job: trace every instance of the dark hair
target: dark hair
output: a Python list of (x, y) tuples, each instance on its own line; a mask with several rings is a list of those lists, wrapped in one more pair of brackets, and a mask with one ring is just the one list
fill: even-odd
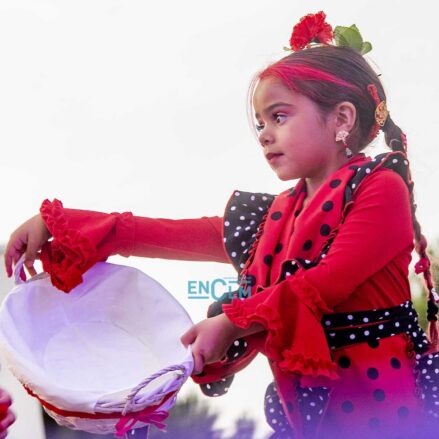
[[(374, 97), (369, 91), (369, 85), (373, 84), (376, 89), (379, 101), (386, 101), (386, 96), (379, 77), (361, 54), (351, 48), (338, 46), (326, 45), (313, 47), (303, 50), (294, 52), (267, 67), (256, 75), (250, 85), (249, 94), (249, 117), (251, 109), (252, 97), (258, 81), (267, 78), (277, 78), (288, 88), (307, 97), (316, 103), (321, 113), (325, 117), (339, 102), (348, 101), (354, 105), (357, 111), (354, 127), (349, 134), (348, 143), (351, 150), (358, 152), (365, 148), (376, 135), (375, 114), (377, 103)], [(435, 346), (438, 341), (438, 335), (436, 323), (437, 319), (436, 315), (438, 310), (433, 297), (434, 288), (430, 268), (430, 262), (426, 252), (427, 244), (426, 238), (422, 235), (420, 226), (415, 214), (416, 208), (413, 192), (413, 183), (409, 172), (409, 185), (414, 232), (417, 251), (421, 259), (415, 267), (418, 274), (422, 272), (429, 292), (428, 319), (430, 323), (430, 339)], [(393, 121), (389, 115), (382, 129), (385, 135), (385, 141), (392, 151), (400, 151), (406, 154), (406, 138), (403, 132)]]

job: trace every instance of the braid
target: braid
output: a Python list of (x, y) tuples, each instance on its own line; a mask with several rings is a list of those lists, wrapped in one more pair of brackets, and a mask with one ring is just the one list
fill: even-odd
[[(413, 183), (410, 170), (408, 172), (410, 197), (413, 225), (415, 240), (415, 248), (420, 258), (415, 267), (416, 274), (424, 273), (423, 275), (428, 292), (428, 297), (427, 318), (429, 322), (428, 332), (430, 337), (430, 341), (434, 348), (437, 348), (439, 343), (439, 336), (437, 324), (437, 319), (438, 307), (435, 300), (439, 299), (434, 286), (430, 268), (431, 264), (427, 252), (427, 240), (421, 231), (421, 227), (416, 217), (416, 210), (417, 206), (414, 199)], [(400, 151), (407, 155), (407, 143), (405, 134), (402, 131), (393, 121), (389, 115), (386, 122), (382, 128), (384, 132), (386, 144), (390, 147), (392, 151)]]

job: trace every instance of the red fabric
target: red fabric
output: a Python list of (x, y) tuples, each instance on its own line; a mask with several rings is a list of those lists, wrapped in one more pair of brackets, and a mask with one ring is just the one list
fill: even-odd
[[(389, 432), (395, 426), (397, 409), (403, 404), (410, 412), (411, 420), (421, 416), (419, 401), (415, 396), (416, 387), (406, 341), (402, 335), (381, 343), (382, 347), (375, 350), (365, 344), (353, 345), (330, 353), (320, 321), (322, 314), (391, 307), (410, 299), (408, 268), (414, 246), (409, 193), (403, 179), (393, 171), (383, 168), (375, 170), (358, 188), (345, 220), (338, 228), (338, 232), (327, 256), (317, 266), (307, 270), (302, 270), (278, 283), (279, 269), (282, 261), (300, 258), (311, 260), (320, 253), (323, 244), (327, 238), (320, 235), (322, 223), (334, 230), (343, 214), (341, 208), (345, 182), (356, 171), (348, 167), (362, 158), (352, 161), (328, 178), (306, 207), (302, 208), (304, 194), (300, 192), (305, 182), (300, 182), (293, 197), (286, 191), (278, 196), (271, 206), (254, 259), (244, 270), (256, 277), (256, 285), (260, 284), (270, 275), (270, 285), (245, 300), (234, 299), (231, 305), (223, 305), (224, 313), (239, 327), (247, 327), (254, 322), (262, 323), (268, 330), (265, 353), (269, 359), (285, 407), (294, 408), (290, 412), (285, 409), (290, 422), (297, 429), (300, 423), (295, 414), (299, 411), (292, 384), (297, 378), (303, 387), (327, 386), (332, 388), (328, 414), (340, 424), (340, 432), (345, 414), (342, 409), (348, 395), (356, 395), (357, 406), (367, 405), (371, 410), (358, 410), (344, 421), (351, 421), (351, 433), (360, 425), (365, 425), (366, 431), (371, 418), (378, 417)], [(381, 380), (378, 384), (369, 379), (365, 372), (367, 365), (379, 368)], [(377, 385), (387, 394), (386, 403), (374, 401), (370, 388), (377, 389)], [(392, 353), (403, 365), (399, 374), (388, 364)], [(347, 372), (336, 363), (341, 356), (348, 356), (352, 365)], [(333, 208), (325, 214), (321, 207), (329, 200), (333, 202)], [(287, 212), (285, 216), (272, 220), (273, 212)], [(334, 189), (328, 184), (336, 178), (342, 183)], [(273, 251), (279, 243), (283, 244), (283, 251), (277, 253)], [(271, 265), (263, 262), (268, 254), (273, 257)], [(382, 420), (383, 410), (393, 414)], [(307, 241), (312, 241), (312, 247), (304, 246)], [(296, 219), (294, 212), (300, 212)]]
[[(49, 403), (41, 398), (30, 389), (30, 388), (23, 384), (23, 388), (25, 389), (27, 393), (38, 400), (41, 404), (43, 406), (49, 410), (61, 416), (66, 417), (76, 417), (86, 419), (117, 419), (122, 417), (122, 412), (102, 413), (93, 413), (73, 411), (64, 410), (57, 407)], [(162, 400), (157, 404), (149, 406), (142, 410), (137, 412), (130, 412), (133, 413), (140, 414), (144, 415), (151, 414), (162, 406), (168, 400), (175, 395), (175, 392), (170, 392), (164, 396)]]
[[(367, 424), (372, 417), (380, 417), (386, 410), (394, 414), (398, 404), (409, 408), (411, 422), (420, 415), (408, 341), (402, 335), (385, 339), (375, 350), (366, 344), (352, 345), (329, 352), (320, 322), (321, 314), (391, 307), (410, 299), (408, 268), (414, 246), (409, 194), (403, 179), (391, 170), (379, 167), (361, 183), (326, 257), (314, 268), (303, 270), (276, 284), (280, 263), (285, 258), (317, 255), (326, 237), (319, 236), (322, 216), (321, 207), (330, 192), (334, 206), (324, 218), (333, 231), (341, 213), (341, 200), (344, 183), (330, 190), (327, 184), (336, 177), (330, 176), (306, 207), (302, 208), (303, 196), (285, 197), (286, 192), (277, 196), (272, 205), (252, 263), (247, 269), (261, 280), (269, 271), (270, 283), (246, 300), (235, 299), (230, 305), (223, 305), (224, 312), (237, 326), (246, 327), (255, 321), (266, 325), (267, 335), (262, 350), (268, 357), (288, 419), (292, 425), (301, 427), (292, 383), (299, 378), (303, 386), (331, 385), (332, 393), (324, 424), (330, 421), (340, 426), (340, 432), (351, 432), (349, 425)], [(176, 259), (230, 262), (224, 248), (222, 232), (222, 218), (215, 217), (185, 220), (171, 220), (137, 217), (130, 214), (111, 214), (65, 209), (55, 200), (52, 204), (46, 200), (42, 207), (43, 217), (55, 238), (44, 250), (44, 269), (67, 290), (79, 283), (81, 275), (97, 260), (116, 254)], [(348, 419), (341, 406), (348, 395), (368, 410), (356, 410)], [(378, 403), (370, 395), (371, 389), (377, 386), (385, 387), (386, 399)], [(380, 368), (380, 379), (373, 383), (363, 372), (375, 364)], [(354, 172), (346, 166), (336, 173), (343, 182)], [(393, 356), (402, 364), (399, 370), (383, 366)], [(278, 210), (284, 214), (284, 223), (272, 221), (270, 214)], [(337, 363), (344, 355), (350, 359), (351, 367), (345, 370)], [(272, 272), (264, 261), (265, 250), (273, 254)], [(283, 251), (275, 255), (273, 250), (279, 242), (284, 244)], [(303, 244), (309, 239), (313, 240), (312, 250), (304, 250)], [(393, 414), (384, 420), (384, 428), (394, 421)], [(362, 163), (366, 160), (358, 156), (348, 164)], [(298, 216), (290, 213), (295, 211), (301, 212)], [(295, 407), (290, 413), (287, 407)]]
[(50, 273), (52, 283), (62, 291), (68, 292), (82, 281), (82, 276), (95, 262), (106, 260), (110, 255), (136, 256), (195, 261), (213, 261), (225, 263), (230, 262), (223, 245), (222, 230), (222, 218), (217, 216), (178, 220), (133, 216), (131, 212), (119, 213), (106, 213), (75, 209), (64, 208), (61, 201), (56, 199), (51, 202), (47, 199), (41, 204), (40, 213), (54, 239), (43, 245), (41, 256), (44, 271)]

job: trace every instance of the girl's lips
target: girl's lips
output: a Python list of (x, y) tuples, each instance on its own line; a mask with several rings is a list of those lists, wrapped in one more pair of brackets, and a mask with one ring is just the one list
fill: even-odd
[(268, 153), (266, 156), (267, 160), (270, 162), (274, 161), (277, 157), (279, 157), (283, 155), (282, 153)]

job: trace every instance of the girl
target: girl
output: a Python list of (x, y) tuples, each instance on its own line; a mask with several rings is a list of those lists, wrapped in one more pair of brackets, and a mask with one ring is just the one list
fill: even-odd
[[(39, 213), (19, 227), (11, 236), (4, 256), (8, 275), (12, 276), (12, 264), (25, 252), (28, 272), (35, 276), (34, 259), (40, 258), (54, 285), (66, 293), (82, 281), (82, 276), (94, 263), (115, 254), (232, 263), (238, 272), (242, 297), (211, 304), (207, 317), (180, 337), (185, 346), (192, 344), (195, 365), (193, 377), (205, 393), (215, 397), (227, 391), (235, 372), (246, 366), (259, 351), (266, 355), (275, 379), (268, 388), (265, 401), (267, 421), (274, 428), (273, 438), (356, 437), (431, 437), (427, 420), (437, 417), (435, 367), (439, 356), (430, 353), (437, 340), (436, 326), (431, 324), (430, 341), (422, 331), (410, 301), (408, 269), (414, 244), (421, 257), (415, 269), (424, 274), (430, 294), (429, 319), (435, 323), (436, 295), (431, 280), (425, 242), (414, 214), (413, 189), (407, 158), (405, 136), (387, 112), (385, 93), (378, 77), (361, 54), (370, 49), (370, 43), (363, 43), (356, 27), (334, 29), (326, 23), (324, 12), (304, 17), (294, 28), (290, 43), (292, 53), (259, 72), (249, 91), (260, 144), (270, 167), (282, 181), (300, 179), (294, 187), (276, 195), (235, 191), (230, 198), (223, 217), (177, 220), (137, 217), (128, 212), (109, 214), (65, 208), (59, 200), (44, 200)], [(362, 151), (382, 129), (391, 152), (370, 159)]]

